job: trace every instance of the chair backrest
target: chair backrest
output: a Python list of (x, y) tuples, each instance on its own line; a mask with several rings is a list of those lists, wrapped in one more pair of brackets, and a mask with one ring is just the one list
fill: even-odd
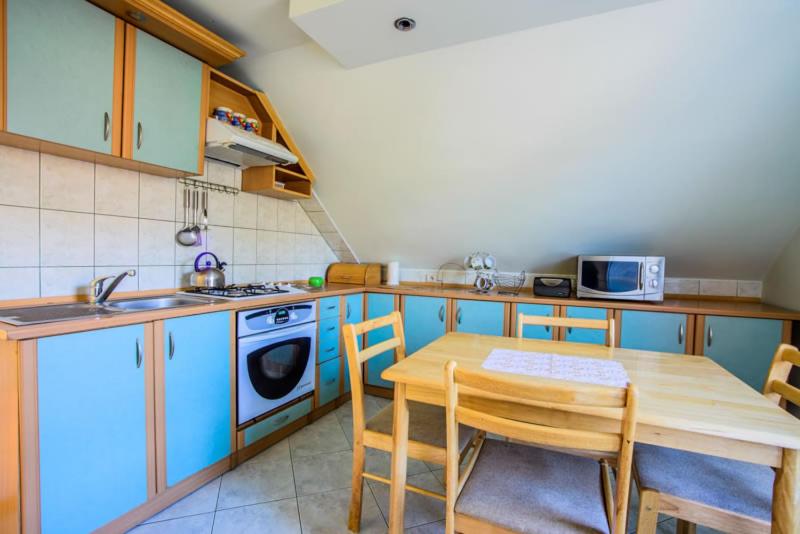
[[(406, 357), (405, 341), (401, 314), (397, 310), (387, 315), (355, 324), (344, 324), (343, 329), (343, 335), (350, 379), (352, 404), (353, 408), (354, 438), (358, 439), (365, 426), (364, 403), (364, 393), (362, 364), (372, 358), (393, 349), (396, 362)], [(358, 342), (358, 336), (390, 325), (393, 333), (391, 338), (362, 349)]]
[(800, 366), (800, 351), (797, 347), (787, 344), (781, 344), (776, 351), (763, 389), (763, 394), (769, 399), (776, 403), (784, 405), (787, 401), (797, 406), (800, 406), (800, 389), (788, 383), (788, 378), (793, 366)]
[[(617, 486), (613, 508), (608, 502), (606, 509), (612, 532), (625, 532), (627, 518), (633, 449), (636, 426), (638, 395), (635, 385), (622, 388), (600, 386), (560, 381), (538, 380), (528, 377), (523, 381), (487, 371), (459, 369), (453, 360), (445, 365), (445, 398), (447, 437), (448, 512), (450, 513), (474, 463), (470, 462), (461, 477), (457, 477), (459, 461), (458, 454), (458, 424), (462, 424), (524, 442), (564, 450), (617, 453)], [(609, 426), (608, 421), (611, 416), (617, 417), (621, 423)], [(529, 407), (533, 410), (524, 416), (520, 404)], [(572, 417), (577, 412), (585, 415)]]
[(523, 338), (524, 325), (536, 325), (540, 326), (553, 327), (579, 328), (603, 330), (607, 332), (607, 346), (611, 347), (615, 346), (615, 327), (613, 318), (607, 319), (591, 319), (529, 315), (519, 313), (517, 319), (517, 338)]

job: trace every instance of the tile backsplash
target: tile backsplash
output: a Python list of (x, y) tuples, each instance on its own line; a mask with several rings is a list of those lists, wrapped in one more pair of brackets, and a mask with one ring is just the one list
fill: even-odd
[[(126, 279), (120, 287), (123, 291), (171, 288), (187, 285), (195, 256), (205, 250), (212, 251), (229, 264), (226, 270), (228, 283), (303, 279), (313, 275), (323, 275), (328, 264), (341, 259), (352, 262), (353, 256), (320, 204), (314, 199), (301, 203), (244, 193), (233, 195), (210, 191), (208, 203), (209, 228), (200, 247), (184, 247), (177, 244), (174, 235), (183, 225), (183, 186), (177, 180), (29, 151), (0, 145), (0, 292), (0, 300), (85, 293), (87, 284), (94, 276), (115, 274), (134, 267), (138, 276)], [(206, 160), (206, 173), (197, 179), (240, 188), (241, 173), (237, 168)]]

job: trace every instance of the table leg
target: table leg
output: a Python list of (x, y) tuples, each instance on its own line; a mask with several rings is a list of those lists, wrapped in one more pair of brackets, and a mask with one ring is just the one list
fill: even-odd
[(772, 534), (800, 534), (800, 451), (789, 449), (784, 449), (781, 467), (777, 470), (773, 493)]
[(393, 444), (391, 474), (390, 497), (389, 534), (402, 534), (404, 530), (404, 508), (407, 467), (408, 433), (408, 424), (409, 416), (406, 395), (406, 384), (395, 383), (394, 396)]

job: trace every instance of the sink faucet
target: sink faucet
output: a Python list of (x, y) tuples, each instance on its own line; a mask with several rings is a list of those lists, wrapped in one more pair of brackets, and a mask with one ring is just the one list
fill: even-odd
[[(132, 269), (121, 273), (115, 277), (113, 276), (103, 276), (94, 278), (90, 283), (91, 292), (90, 297), (90, 303), (97, 305), (101, 305), (109, 298), (111, 294), (127, 275), (132, 277), (136, 275), (136, 271)], [(114, 279), (104, 291), (103, 289), (104, 282), (110, 279)]]

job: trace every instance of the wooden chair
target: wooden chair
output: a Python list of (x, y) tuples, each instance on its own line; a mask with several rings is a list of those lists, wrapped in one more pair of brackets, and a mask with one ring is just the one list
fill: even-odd
[[(365, 471), (365, 448), (368, 447), (392, 453), (393, 447), (393, 405), (389, 404), (368, 421), (365, 417), (362, 364), (371, 358), (391, 350), (395, 350), (395, 362), (405, 358), (405, 341), (401, 314), (396, 311), (386, 316), (365, 321), (358, 324), (347, 324), (342, 327), (350, 376), (353, 413), (353, 457), (352, 494), (349, 514), (348, 527), (353, 532), (359, 532), (362, 505), (363, 477), (388, 484), (390, 479)], [(445, 464), (447, 441), (445, 427), (445, 416), (443, 408), (423, 403), (409, 402), (408, 457), (441, 465)], [(391, 325), (393, 337), (362, 350), (359, 346), (358, 336)], [(463, 427), (460, 448), (463, 456), (471, 446), (476, 446), (483, 438), (483, 434), (478, 434), (474, 429)], [(445, 495), (407, 484), (407, 490), (445, 501)]]
[[(524, 382), (495, 373), (458, 369), (454, 360), (445, 365), (447, 431), (446, 500), (446, 532), (477, 533), (611, 532), (625, 534), (631, 474), (631, 464), (636, 423), (637, 392), (635, 387), (617, 388), (551, 381)], [(487, 439), (473, 451), (459, 477), (459, 424), (512, 438), (512, 442)], [(558, 410), (558, 406), (575, 409), (579, 407), (617, 413), (621, 423), (601, 431), (587, 425), (603, 425), (598, 417), (588, 415), (579, 419), (584, 422), (578, 428), (574, 418), (561, 416), (566, 412)], [(609, 465), (580, 455), (565, 453), (564, 449), (601, 451), (618, 454), (618, 471), (614, 498)], [(526, 421), (520, 421), (518, 405), (536, 406), (539, 410)]]
[(605, 320), (601, 319), (591, 319), (529, 315), (519, 313), (517, 319), (517, 338), (523, 338), (524, 325), (533, 325), (549, 327), (553, 327), (580, 328), (602, 330), (607, 331), (607, 346), (615, 347), (615, 324), (613, 318)]
[[(682, 534), (694, 534), (696, 523), (731, 533), (769, 533), (771, 529), (772, 495), (775, 474), (771, 467), (662, 447), (638, 444), (634, 454), (635, 479), (640, 490), (640, 502), (637, 532), (643, 534), (655, 533), (659, 512), (678, 518), (678, 532)], [(791, 345), (781, 344), (776, 352), (762, 392), (766, 397), (777, 404), (785, 405), (787, 401), (800, 406), (800, 389), (786, 383), (793, 364), (800, 366), (800, 351)]]

